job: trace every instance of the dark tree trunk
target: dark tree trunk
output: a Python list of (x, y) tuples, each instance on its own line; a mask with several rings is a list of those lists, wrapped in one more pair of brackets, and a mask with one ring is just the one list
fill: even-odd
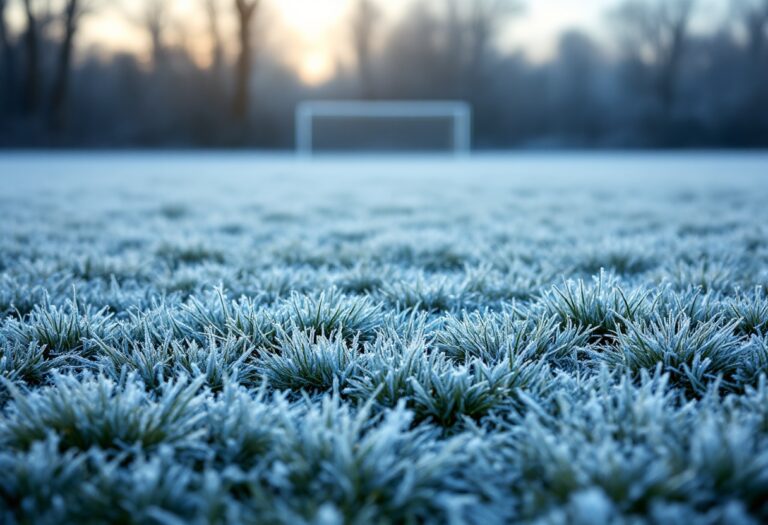
[(250, 85), (253, 55), (252, 44), (252, 24), (259, 1), (235, 0), (235, 4), (239, 22), (239, 45), (240, 49), (236, 67), (235, 91), (233, 103), (233, 110), (236, 118), (242, 123), (246, 122), (249, 113)]
[(27, 23), (26, 31), (24, 37), (24, 42), (26, 57), (26, 66), (23, 91), (24, 95), (23, 105), (25, 113), (30, 115), (37, 113), (39, 102), (39, 91), (40, 87), (39, 76), (39, 51), (37, 25), (37, 21), (31, 4), (31, 0), (24, 0), (24, 6)]
[(51, 95), (51, 103), (50, 107), (52, 123), (55, 127), (61, 127), (64, 123), (65, 118), (64, 110), (68, 95), (73, 47), (75, 34), (77, 29), (77, 21), (79, 6), (78, 0), (68, 0), (64, 15), (65, 31), (60, 50), (60, 54)]
[(676, 103), (678, 83), (684, 50), (684, 46), (687, 30), (686, 26), (687, 22), (681, 22), (673, 28), (672, 35), (672, 40), (666, 56), (661, 66), (659, 82), (659, 95), (664, 113), (664, 117), (668, 120), (672, 118)]
[(376, 27), (376, 23), (379, 17), (379, 12), (369, 0), (360, 0), (353, 22), (353, 42), (356, 56), (361, 96), (366, 99), (372, 99), (376, 97), (375, 82), (373, 67), (373, 56), (372, 41)]
[(212, 44), (211, 71), (218, 82), (223, 69), (224, 61), (224, 49), (219, 20), (219, 10), (214, 0), (207, 0), (206, 7), (209, 29)]
[(152, 62), (154, 72), (162, 71), (167, 66), (166, 59), (167, 59), (164, 38), (164, 31), (167, 24), (167, 17), (168, 13), (166, 4), (166, 0), (147, 0), (144, 4), (144, 10), (142, 23), (146, 29), (150, 39)]
[(758, 63), (762, 60), (766, 45), (766, 41), (768, 38), (768, 0), (766, 0), (762, 5), (745, 14), (745, 23), (752, 60)]
[(752, 82), (750, 99), (749, 104), (756, 108), (765, 108), (768, 101), (768, 95), (765, 87), (768, 83), (768, 0), (764, 0), (761, 5), (757, 6), (751, 11), (746, 13), (744, 24), (748, 34), (749, 54), (747, 66), (748, 70), (748, 77)]
[(163, 68), (165, 64), (165, 50), (162, 38), (162, 29), (158, 22), (156, 25), (150, 22), (149, 30), (151, 42), (152, 64), (155, 71), (157, 71)]
[(16, 94), (15, 83), (15, 67), (13, 50), (10, 43), (5, 16), (6, 0), (0, 0), (0, 52), (2, 52), (4, 90), (5, 94), (3, 102), (10, 109), (14, 107), (14, 98)]
[(369, 99), (375, 98), (375, 85), (371, 61), (371, 52), (369, 42), (361, 40), (358, 34), (357, 49), (357, 61), (360, 87), (362, 98)]

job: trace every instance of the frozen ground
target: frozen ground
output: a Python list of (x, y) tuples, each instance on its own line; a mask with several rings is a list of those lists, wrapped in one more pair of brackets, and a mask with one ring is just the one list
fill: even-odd
[(232, 154), (24, 154), (0, 155), (0, 523), (690, 523), (759, 523), (768, 520), (768, 164), (765, 154), (489, 156), (461, 161), (420, 158), (299, 161), (285, 157)]

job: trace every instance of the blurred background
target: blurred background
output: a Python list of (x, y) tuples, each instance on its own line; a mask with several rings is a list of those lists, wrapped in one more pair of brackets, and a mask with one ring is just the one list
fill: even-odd
[(0, 148), (225, 148), (292, 149), (294, 145), (294, 110), (303, 100), (463, 100), (474, 109), (473, 139), (477, 149), (542, 148), (760, 148), (768, 146), (768, 0), (293, 0), (0, 0)]

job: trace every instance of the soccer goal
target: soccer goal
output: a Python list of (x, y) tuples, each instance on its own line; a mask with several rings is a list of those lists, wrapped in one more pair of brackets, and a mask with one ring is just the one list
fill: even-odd
[(296, 111), (296, 145), (298, 154), (310, 156), (317, 152), (381, 152), (444, 151), (459, 155), (468, 154), (471, 148), (472, 111), (467, 103), (455, 101), (308, 101), (300, 104)]

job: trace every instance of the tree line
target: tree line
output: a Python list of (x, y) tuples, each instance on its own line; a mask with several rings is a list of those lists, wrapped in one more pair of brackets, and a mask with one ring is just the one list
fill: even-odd
[[(523, 51), (504, 52), (496, 45), (503, 33), (525, 23), (525, 6), (520, 0), (439, 0), (430, 3), (413, 2), (404, 14), (391, 21), (376, 0), (355, 0), (347, 19), (345, 41), (352, 59), (339, 65), (333, 77), (317, 86), (306, 85), (284, 59), (282, 50), (264, 46), (264, 33), (275, 29), (261, 22), (264, 0), (197, 0), (207, 33), (193, 37), (209, 46), (209, 60), (201, 66), (189, 44), (168, 41), (173, 14), (168, 0), (143, 0), (124, 7), (125, 17), (144, 33), (150, 48), (148, 60), (131, 53), (76, 52), (83, 20), (105, 8), (104, 0), (0, 0), (0, 145), (8, 147), (292, 147), (293, 109), (303, 99), (462, 99), (475, 107), (475, 141), (480, 148), (537, 147), (768, 147), (768, 0), (732, 0), (712, 30), (694, 31), (693, 22), (707, 7), (702, 0), (625, 0), (605, 15), (606, 32), (614, 43), (607, 47), (592, 35), (575, 30), (562, 33), (554, 56), (543, 62), (532, 62)], [(24, 23), (11, 27), (7, 15), (15, 1)]]

